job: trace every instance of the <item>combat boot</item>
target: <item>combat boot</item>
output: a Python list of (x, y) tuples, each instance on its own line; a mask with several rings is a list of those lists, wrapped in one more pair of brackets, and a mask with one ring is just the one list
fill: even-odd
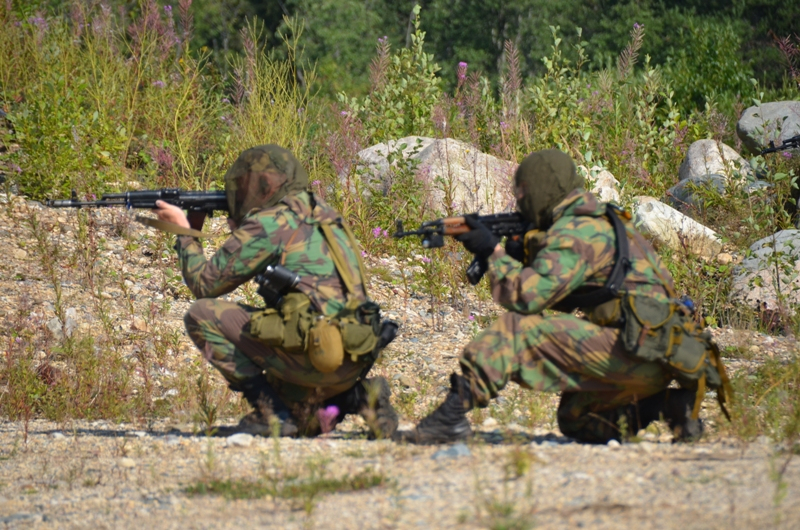
[(701, 419), (692, 419), (692, 413), (696, 398), (696, 392), (689, 389), (667, 389), (667, 396), (663, 414), (666, 421), (673, 433), (673, 442), (687, 442), (699, 440), (702, 436), (704, 431), (703, 423)]
[(473, 434), (465, 413), (473, 408), (474, 404), (469, 382), (463, 376), (453, 373), (450, 378), (451, 388), (444, 402), (435, 410), (421, 421), (414, 430), (409, 433), (405, 433), (398, 438), (403, 441), (420, 444), (433, 444), (453, 442), (469, 438)]
[(340, 410), (335, 423), (342, 421), (347, 414), (358, 414), (363, 417), (370, 430), (369, 439), (387, 439), (392, 437), (396, 432), (399, 422), (398, 416), (390, 402), (391, 392), (388, 382), (382, 376), (359, 381), (349, 390), (326, 401), (324, 406), (335, 406)]
[(278, 427), (280, 436), (296, 436), (298, 429), (290, 410), (284, 403), (262, 375), (242, 382), (240, 388), (245, 398), (254, 410), (242, 418), (237, 426), (232, 429), (230, 433), (221, 433), (225, 435), (239, 433), (246, 433), (258, 436), (271, 436), (273, 432), (273, 427)]

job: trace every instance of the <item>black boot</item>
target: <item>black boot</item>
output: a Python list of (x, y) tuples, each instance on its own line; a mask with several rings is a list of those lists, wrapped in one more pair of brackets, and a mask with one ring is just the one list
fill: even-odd
[(702, 419), (695, 419), (691, 418), (696, 398), (696, 392), (688, 389), (668, 389), (666, 403), (664, 411), (664, 417), (673, 433), (673, 442), (687, 442), (699, 440), (703, 436), (704, 429)]
[(628, 423), (634, 436), (639, 429), (645, 429), (651, 422), (659, 420), (662, 415), (675, 436), (673, 441), (692, 441), (700, 438), (703, 433), (702, 421), (691, 417), (696, 395), (694, 391), (686, 389), (667, 389), (648, 397), (629, 407)]
[(388, 382), (382, 376), (359, 381), (349, 390), (326, 401), (323, 406), (336, 406), (339, 410), (339, 414), (336, 419), (336, 423), (341, 422), (347, 414), (358, 414), (362, 416), (370, 429), (370, 439), (387, 439), (393, 436), (398, 426), (399, 421), (398, 416), (390, 402), (391, 392)]
[(453, 373), (450, 378), (451, 388), (444, 402), (434, 411), (420, 422), (414, 430), (400, 437), (401, 440), (419, 444), (432, 444), (454, 442), (469, 438), (473, 434), (465, 413), (473, 408), (474, 404), (469, 382), (463, 376)]
[(254, 410), (250, 413), (244, 416), (230, 434), (237, 433), (246, 433), (258, 436), (271, 436), (274, 426), (280, 429), (280, 436), (296, 436), (298, 429), (290, 410), (284, 403), (262, 375), (242, 382), (239, 387), (245, 398)]

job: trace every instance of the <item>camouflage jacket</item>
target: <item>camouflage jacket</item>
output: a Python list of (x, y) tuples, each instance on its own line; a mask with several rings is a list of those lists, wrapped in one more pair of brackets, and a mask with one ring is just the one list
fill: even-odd
[[(499, 250), (489, 258), (489, 270), (494, 300), (508, 310), (524, 314), (536, 314), (555, 305), (574, 291), (603, 287), (614, 266), (617, 247), (613, 226), (605, 215), (606, 207), (593, 194), (577, 190), (569, 194), (554, 210), (554, 223), (546, 233), (540, 249), (528, 267)], [(631, 269), (626, 276), (622, 291), (653, 296), (667, 302), (669, 297), (664, 281), (674, 290), (672, 278), (647, 240), (633, 228), (632, 223), (623, 219), (630, 242)]]
[[(312, 210), (310, 194), (304, 192), (287, 196), (274, 207), (251, 211), (243, 217), (241, 224), (209, 260), (205, 258), (203, 250), (198, 240), (188, 236), (179, 237), (176, 247), (184, 281), (196, 298), (212, 298), (231, 292), (264, 270), (267, 265), (280, 264), (299, 275), (301, 279), (297, 289), (309, 296), (317, 309), (327, 315), (335, 314), (344, 307), (346, 300), (345, 288), (331, 258), (326, 240), (319, 227), (320, 222), (335, 221), (341, 217), (336, 211), (318, 198), (314, 197), (315, 204)], [(366, 296), (356, 253), (361, 251), (351, 247), (345, 231), (334, 222), (332, 228), (356, 284), (355, 298), (366, 301)]]

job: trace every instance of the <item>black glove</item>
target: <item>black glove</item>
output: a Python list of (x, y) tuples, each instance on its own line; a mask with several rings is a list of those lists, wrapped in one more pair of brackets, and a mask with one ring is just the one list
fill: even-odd
[(466, 250), (473, 254), (480, 259), (485, 259), (492, 255), (496, 246), (500, 240), (483, 224), (478, 221), (474, 215), (465, 216), (465, 223), (471, 230), (455, 237), (455, 239), (463, 244)]
[(525, 252), (524, 243), (520, 240), (508, 238), (505, 247), (505, 251), (507, 255), (524, 264)]

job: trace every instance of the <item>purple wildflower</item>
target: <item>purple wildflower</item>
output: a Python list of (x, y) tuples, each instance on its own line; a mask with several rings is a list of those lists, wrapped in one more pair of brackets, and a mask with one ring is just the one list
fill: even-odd
[(466, 74), (468, 65), (467, 63), (462, 61), (458, 63), (458, 68), (457, 73), (458, 79), (462, 81), (466, 78)]
[(229, 104), (230, 102), (230, 100), (228, 98), (224, 98), (220, 101), (225, 104)]
[(388, 237), (389, 235), (388, 230), (384, 229), (383, 228), (382, 235), (384, 237)]
[(388, 41), (388, 37), (386, 36), (382, 36), (384, 37), (378, 38), (378, 43), (380, 44), (384, 44)]
[(468, 318), (470, 321), (474, 321), (475, 319), (474, 315), (470, 314)]
[(172, 13), (172, 6), (170, 5), (165, 5), (164, 8), (165, 12), (169, 15), (173, 14)]
[(639, 23), (635, 23), (634, 22), (633, 29), (637, 30), (641, 27)]
[(785, 151), (783, 153), (782, 151), (782, 156), (786, 158), (787, 159), (791, 159), (792, 157), (793, 156), (791, 152)]
[(340, 411), (338, 407), (334, 405), (330, 405), (330, 406), (323, 408), (317, 410), (316, 414), (323, 434), (333, 431), (335, 429), (336, 421)]
[(361, 250), (363, 251), (361, 251), (361, 256), (363, 257), (367, 257), (367, 255), (366, 251)]
[(319, 187), (321, 183), (321, 181), (319, 180), (316, 180), (312, 181), (311, 185), (315, 187)]
[(158, 88), (163, 88), (166, 86), (164, 82), (160, 80), (159, 80), (152, 82), (152, 86), (154, 86)]
[(11, 166), (13, 170), (17, 172), (18, 173), (22, 173), (22, 171), (21, 167), (15, 164), (12, 164)]
[(47, 22), (43, 17), (37, 16), (35, 17), (29, 17), (28, 19), (28, 23), (37, 27), (38, 28), (47, 29)]
[(372, 229), (372, 231), (373, 237), (377, 238), (381, 237), (382, 230), (380, 227), (376, 227)]
[(427, 257), (423, 256), (421, 259), (422, 262), (427, 264), (431, 262), (431, 259)]
[(343, 111), (340, 112), (340, 115), (343, 116), (347, 116), (348, 114), (348, 112), (343, 110)]
[(508, 126), (506, 122), (502, 121), (500, 121), (499, 124), (502, 130), (503, 128), (503, 130), (507, 129)]

